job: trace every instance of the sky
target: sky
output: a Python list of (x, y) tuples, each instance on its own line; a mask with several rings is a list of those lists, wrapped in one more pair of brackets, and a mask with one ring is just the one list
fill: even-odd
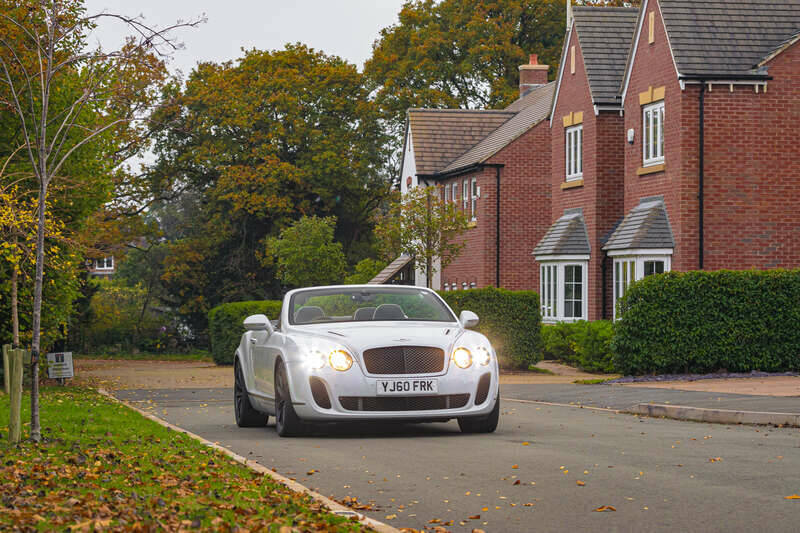
[[(220, 62), (242, 56), (241, 49), (255, 48), (265, 50), (281, 49), (288, 43), (300, 42), (331, 55), (337, 55), (357, 65), (361, 69), (371, 54), (373, 42), (378, 38), (380, 30), (395, 23), (404, 0), (86, 0), (87, 15), (104, 11), (132, 16), (143, 15), (146, 24), (162, 28), (179, 20), (196, 19), (204, 14), (208, 21), (197, 28), (180, 29), (174, 36), (186, 47), (174, 53), (170, 66), (171, 71), (180, 70), (186, 76), (199, 61)], [(101, 43), (105, 49), (117, 48), (129, 31), (122, 24), (106, 21), (90, 37), (90, 44)]]

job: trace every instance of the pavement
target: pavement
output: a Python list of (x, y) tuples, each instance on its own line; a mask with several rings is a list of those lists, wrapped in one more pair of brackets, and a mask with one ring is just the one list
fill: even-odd
[[(567, 384), (504, 385), (502, 414), (497, 432), (490, 435), (461, 435), (455, 422), (416, 425), (394, 424), (366, 424), (325, 427), (312, 436), (280, 440), (272, 427), (243, 429), (234, 426), (230, 388), (120, 389), (113, 394), (161, 418), (253, 460), (334, 499), (354, 498), (371, 509), (360, 512), (398, 528), (444, 527), (447, 531), (468, 532), (476, 528), (489, 532), (589, 530), (616, 531), (797, 531), (800, 499), (786, 499), (800, 492), (800, 430), (792, 428), (710, 424), (635, 416), (599, 409), (578, 408), (578, 404), (619, 409), (648, 397), (664, 402), (678, 399), (706, 406), (764, 399), (749, 397), (619, 386), (583, 386)], [(567, 406), (533, 402), (574, 403)]]

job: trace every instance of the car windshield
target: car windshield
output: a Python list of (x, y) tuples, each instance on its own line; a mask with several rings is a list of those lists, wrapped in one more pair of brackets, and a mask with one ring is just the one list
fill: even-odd
[(289, 320), (291, 324), (306, 324), (340, 322), (392, 321), (414, 321), (455, 322), (456, 318), (437, 295), (429, 291), (416, 288), (351, 288), (344, 287), (309, 290), (298, 292), (291, 297), (289, 308)]

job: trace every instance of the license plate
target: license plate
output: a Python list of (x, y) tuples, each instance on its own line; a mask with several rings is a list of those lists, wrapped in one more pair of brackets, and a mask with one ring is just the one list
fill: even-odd
[(401, 380), (377, 380), (377, 395), (382, 396), (398, 395), (433, 394), (438, 393), (438, 379), (405, 379)]

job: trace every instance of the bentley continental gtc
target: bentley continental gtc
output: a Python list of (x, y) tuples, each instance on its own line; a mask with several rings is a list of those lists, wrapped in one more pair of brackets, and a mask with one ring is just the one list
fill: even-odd
[(285, 295), (279, 319), (270, 321), (266, 315), (249, 316), (244, 322), (245, 331), (235, 354), (235, 418), (240, 427), (264, 426), (273, 415), (278, 434), (285, 437), (298, 435), (311, 428), (319, 430), (324, 423), (366, 420), (417, 422), (457, 420), (462, 433), (487, 433), (496, 430), (499, 417), (499, 373), (496, 353), (486, 336), (472, 330), (478, 323), (478, 316), (468, 310), (457, 316), (435, 291), (420, 287), (376, 285), (349, 285), (292, 290)]

